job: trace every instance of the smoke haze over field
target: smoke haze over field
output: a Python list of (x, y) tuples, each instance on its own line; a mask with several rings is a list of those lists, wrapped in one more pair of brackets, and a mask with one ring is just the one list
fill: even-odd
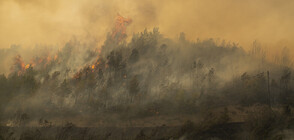
[(271, 0), (262, 0), (258, 1), (250, 0), (246, 1), (240, 0), (229, 0), (225, 1), (211, 0), (206, 1), (194, 0), (176, 0), (172, 1), (166, 0), (144, 0), (140, 1), (132, 0), (125, 1), (117, 0), (104, 1), (90, 0), (81, 1), (63, 0), (0, 0), (0, 48), (7, 48), (14, 44), (18, 44), (27, 47), (34, 46), (37, 44), (45, 44), (49, 45), (64, 44), (74, 36), (88, 40), (95, 40), (101, 45), (105, 39), (106, 35), (112, 28), (117, 13), (133, 19), (133, 23), (129, 26), (128, 33), (131, 34), (141, 31), (145, 28), (159, 27), (160, 31), (167, 37), (175, 37), (181, 32), (185, 32), (188, 39), (194, 40), (197, 38), (203, 39), (208, 38), (219, 38), (238, 43), (246, 49), (250, 47), (251, 43), (255, 40), (259, 40), (266, 47), (291, 47), (294, 43), (292, 38), (294, 35), (294, 23), (293, 12), (294, 2), (290, 0), (279, 1)]
[(228, 0), (224, 1), (210, 0), (112, 0), (0, 0), (0, 140), (55, 139), (61, 140), (70, 139), (180, 139), (275, 139), (292, 138), (294, 130), (294, 79), (293, 75), (294, 65), (294, 34), (293, 1), (287, 0), (280, 2), (273, 0)]

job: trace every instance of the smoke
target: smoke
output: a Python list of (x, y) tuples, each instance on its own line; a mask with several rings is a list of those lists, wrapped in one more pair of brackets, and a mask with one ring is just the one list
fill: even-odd
[[(1, 48), (8, 48), (12, 44), (19, 44), (27, 46), (33, 46), (36, 44), (63, 44), (73, 36), (79, 36), (87, 39), (91, 38), (97, 40), (102, 44), (107, 32), (112, 29), (115, 18), (117, 13), (133, 19), (133, 23), (128, 31), (130, 34), (138, 32), (145, 28), (159, 27), (162, 33), (169, 37), (174, 37), (181, 32), (185, 32), (188, 39), (205, 38), (219, 38), (240, 43), (241, 46), (248, 48), (253, 40), (258, 40), (268, 47), (281, 47), (294, 45), (292, 37), (294, 32), (292, 15), (294, 2), (289, 0), (281, 2), (263, 0), (258, 2), (250, 0), (249, 1), (231, 0), (223, 2), (212, 0), (207, 1), (193, 0), (188, 0), (184, 2), (179, 0), (173, 1), (169, 1), (165, 0), (161, 1), (152, 0), (136, 1), (135, 0), (125, 1), (114, 0), (108, 1), (100, 1), (90, 0), (73, 2), (68, 0), (54, 1), (44, 0), (46, 1), (34, 0), (24, 1), (16, 0), (11, 1), (1, 1), (0, 12), (0, 22), (0, 44)], [(282, 41), (283, 46), (278, 46), (277, 43), (281, 44)]]
[[(226, 2), (214, 1), (196, 1), (188, 0), (183, 2), (179, 0), (171, 1), (166, 0), (122, 1), (117, 0), (105, 1), (88, 0), (84, 1), (56, 0), (31, 0), (25, 1), (14, 0), (10, 1), (0, 1), (0, 66), (0, 72), (6, 75), (0, 75), (0, 96), (2, 100), (0, 110), (6, 123), (17, 110), (29, 114), (32, 123), (44, 116), (58, 124), (62, 121), (69, 120), (80, 126), (115, 125), (137, 119), (159, 116), (170, 116), (182, 114), (197, 114), (199, 110), (223, 106), (238, 105), (243, 106), (255, 104), (267, 104), (268, 94), (267, 87), (271, 87), (274, 98), (273, 102), (277, 105), (291, 103), (294, 98), (292, 93), (293, 85), (291, 81), (291, 50), (293, 30), (291, 14), (293, 2), (253, 1), (230, 0)], [(278, 56), (274, 57), (276, 50), (283, 50)], [(85, 122), (76, 121), (82, 117), (86, 117)], [(270, 71), (270, 79), (265, 74)], [(118, 25), (115, 21), (122, 21)], [(106, 122), (99, 123), (99, 119)], [(118, 12), (121, 16), (117, 18)], [(34, 126), (39, 124), (30, 124)]]

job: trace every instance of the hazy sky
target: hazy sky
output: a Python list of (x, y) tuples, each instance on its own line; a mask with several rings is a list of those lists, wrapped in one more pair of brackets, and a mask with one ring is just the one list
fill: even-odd
[(159, 27), (160, 31), (167, 37), (175, 37), (181, 32), (185, 32), (188, 39), (194, 40), (197, 38), (203, 39), (208, 38), (218, 38), (230, 41), (237, 42), (242, 46), (246, 48), (255, 40), (262, 42), (265, 46), (278, 47), (288, 46), (290, 49), (294, 43), (293, 39), (294, 35), (294, 0), (284, 0), (280, 1), (276, 0), (0, 0), (0, 48), (7, 48), (12, 44), (19, 44), (28, 47), (37, 44), (43, 44), (52, 45), (59, 44), (61, 45), (74, 36), (80, 39), (94, 39), (103, 44), (107, 32), (111, 31), (117, 12), (123, 16), (131, 18), (133, 22), (127, 30), (130, 35), (134, 32), (144, 31), (145, 26), (148, 30), (154, 27)]

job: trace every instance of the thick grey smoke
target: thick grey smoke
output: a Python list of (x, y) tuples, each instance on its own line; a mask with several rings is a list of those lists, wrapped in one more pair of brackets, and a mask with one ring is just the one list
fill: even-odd
[[(130, 127), (180, 126), (184, 124), (176, 138), (191, 139), (208, 133), (219, 126), (229, 127), (233, 123), (237, 122), (239, 127), (244, 127), (240, 133), (235, 132), (237, 137), (250, 136), (257, 139), (274, 137), (279, 134), (287, 138), (291, 136), (291, 107), (293, 103), (293, 85), (291, 49), (291, 38), (293, 27), (287, 24), (293, 22), (290, 16), (292, 2), (276, 2), (230, 1), (226, 3), (215, 1), (140, 1), (99, 1), (89, 0), (74, 3), (67, 0), (55, 1), (44, 1), (32, 0), (26, 1), (14, 0), (12, 1), (0, 1), (0, 10), (9, 12), (0, 12), (0, 31), (0, 48), (0, 90), (0, 123), (11, 128), (30, 126), (36, 126), (44, 128), (66, 124), (65, 129), (76, 126), (93, 127), (113, 127), (117, 126)], [(113, 35), (115, 28), (115, 17), (119, 14), (129, 19), (127, 31), (121, 30)], [(270, 128), (264, 130), (265, 126)]]

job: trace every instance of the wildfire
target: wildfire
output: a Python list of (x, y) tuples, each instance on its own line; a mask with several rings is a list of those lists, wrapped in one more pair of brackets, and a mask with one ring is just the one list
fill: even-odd
[(51, 56), (48, 52), (48, 54), (41, 56), (42, 57), (38, 56), (33, 58), (30, 63), (26, 64), (24, 62), (21, 56), (19, 55), (15, 56), (14, 60), (14, 64), (12, 68), (11, 66), (11, 71), (16, 72), (17, 72), (18, 75), (21, 75), (25, 73), (25, 71), (31, 67), (38, 68), (36, 69), (41, 69), (45, 68), (49, 65), (54, 61), (57, 61), (58, 57), (58, 55), (56, 54), (53, 56)]
[(24, 72), (25, 68), (25, 64), (20, 55), (17, 55), (14, 59), (14, 67), (12, 67), (12, 70), (18, 73), (18, 75), (22, 74)]
[(46, 54), (40, 57), (41, 56), (34, 57), (31, 61), (31, 66), (39, 68), (45, 68), (54, 61), (57, 61), (58, 57), (58, 55), (56, 54), (53, 56), (52, 57), (49, 53), (47, 54)]
[(50, 62), (52, 60), (50, 55), (48, 53), (47, 60), (46, 58), (47, 62)]
[(31, 68), (29, 67), (32, 65), (28, 64), (25, 66), (25, 69)]
[(130, 23), (131, 25), (132, 19), (129, 18), (125, 18), (118, 14), (116, 18), (116, 21), (115, 26), (112, 33), (112, 39), (117, 40), (119, 42), (127, 37), (126, 32), (126, 28)]
[(58, 55), (56, 54), (55, 53), (54, 60), (56, 61), (58, 59)]

